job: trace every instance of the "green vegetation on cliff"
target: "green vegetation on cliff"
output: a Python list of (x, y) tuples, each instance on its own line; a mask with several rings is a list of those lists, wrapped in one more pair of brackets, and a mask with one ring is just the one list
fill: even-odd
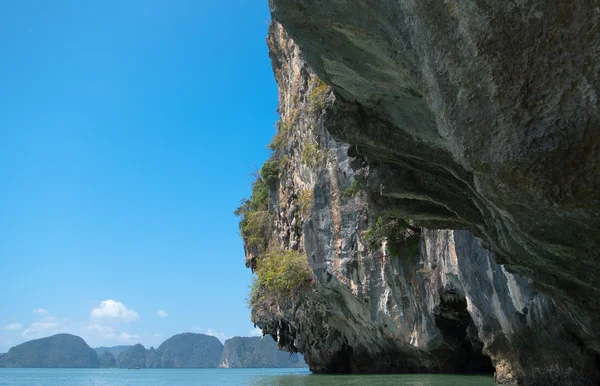
[[(264, 313), (273, 314), (285, 303), (291, 304), (302, 298), (302, 294), (313, 286), (313, 274), (302, 244), (294, 238), (301, 230), (303, 223), (309, 218), (314, 199), (312, 183), (300, 179), (301, 189), (297, 189), (289, 181), (291, 170), (291, 163), (300, 163), (310, 169), (322, 164), (326, 157), (318, 142), (314, 124), (310, 125), (310, 133), (303, 135), (300, 130), (304, 124), (301, 119), (304, 113), (310, 112), (312, 119), (317, 119), (313, 109), (323, 107), (327, 86), (315, 78), (310, 86), (311, 92), (309, 100), (301, 107), (297, 107), (302, 97), (297, 93), (293, 98), (295, 107), (285, 113), (277, 124), (277, 132), (268, 147), (273, 151), (270, 158), (265, 162), (252, 185), (252, 193), (249, 199), (243, 199), (240, 206), (234, 213), (240, 218), (239, 225), (246, 255), (246, 265), (251, 268), (255, 276), (248, 300), (253, 320), (261, 319), (257, 315)], [(285, 224), (285, 230), (278, 235), (273, 233), (275, 224)], [(284, 187), (278, 183), (284, 176), (288, 182)], [(300, 154), (293, 152), (294, 146), (301, 149)], [(280, 213), (282, 209), (288, 213)]]
[(267, 249), (270, 229), (272, 220), (271, 216), (268, 210), (269, 204), (269, 193), (270, 187), (276, 183), (278, 176), (278, 165), (276, 161), (270, 160), (265, 163), (253, 184), (252, 189), (252, 193), (250, 199), (243, 199), (240, 206), (235, 212), (236, 216), (240, 217), (239, 227), (241, 235), (245, 241), (246, 250), (252, 254), (259, 254), (263, 252)]
[[(251, 199), (244, 199), (241, 205), (234, 213), (241, 218), (239, 225), (241, 234), (245, 244), (246, 251), (253, 255), (252, 264), (253, 271), (256, 275), (251, 291), (249, 299), (250, 306), (256, 310), (267, 310), (283, 299), (294, 299), (303, 290), (309, 288), (312, 282), (312, 272), (305, 255), (295, 251), (287, 251), (270, 245), (270, 232), (273, 219), (269, 211), (269, 201), (270, 187), (274, 186), (278, 177), (278, 170), (277, 161), (269, 160), (263, 166), (253, 185)], [(300, 197), (301, 210), (306, 213), (312, 203), (312, 190)]]
[(405, 256), (412, 260), (417, 252), (419, 243), (420, 235), (419, 229), (411, 226), (405, 221), (397, 218), (391, 219), (385, 219), (378, 217), (369, 227), (365, 234), (365, 240), (368, 246), (372, 251), (382, 247), (383, 242), (386, 242), (386, 247), (387, 251), (392, 257)]
[(292, 126), (289, 122), (279, 121), (277, 124), (277, 131), (271, 141), (268, 145), (269, 148), (275, 152), (282, 151), (287, 143), (288, 143), (289, 135), (291, 131)]
[(58, 334), (56, 335), (23, 343), (10, 349), (0, 360), (0, 367), (53, 368), (94, 368), (99, 367), (100, 363), (96, 352), (86, 344), (82, 338), (68, 334)]
[(228, 340), (225, 343), (219, 367), (230, 368), (280, 368), (305, 367), (306, 363), (301, 355), (296, 353), (292, 354), (281, 351), (274, 340), (268, 335), (263, 337), (235, 337)]
[(279, 169), (279, 163), (273, 159), (268, 159), (263, 165), (261, 169), (260, 175), (265, 184), (269, 187), (273, 187), (276, 183), (278, 179)]
[(265, 253), (260, 260), (256, 271), (257, 277), (256, 283), (258, 287), (263, 289), (277, 296), (293, 296), (299, 291), (309, 286), (312, 281), (312, 274), (305, 255), (295, 251), (290, 251), (273, 249)]
[(310, 288), (313, 282), (312, 271), (308, 263), (306, 255), (295, 251), (276, 249), (271, 249), (262, 255), (257, 261), (255, 272), (256, 276), (253, 283), (249, 297), (249, 306), (253, 309), (253, 314), (272, 313), (282, 302), (292, 300), (297, 300), (302, 292)]
[(327, 89), (327, 85), (319, 79), (315, 77), (313, 81), (313, 89), (310, 94), (309, 98), (311, 105), (311, 109), (314, 111), (319, 111), (323, 109), (325, 101), (325, 96)]

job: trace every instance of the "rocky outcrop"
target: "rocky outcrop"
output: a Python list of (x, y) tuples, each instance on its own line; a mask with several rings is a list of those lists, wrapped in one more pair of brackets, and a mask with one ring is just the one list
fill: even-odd
[(225, 341), (219, 367), (224, 368), (284, 368), (305, 367), (306, 365), (301, 355), (295, 353), (291, 354), (280, 350), (274, 340), (269, 336), (263, 337), (235, 337)]
[[(274, 20), (267, 38), (279, 90), (280, 134), (272, 157), (280, 164), (277, 182), (271, 186), (269, 210), (273, 217), (268, 244), (305, 253), (314, 274), (315, 286), (299, 297), (283, 299), (270, 308), (253, 308), (253, 321), (287, 350), (302, 352), (313, 372), (494, 372), (500, 383), (520, 382), (544, 385), (594, 384), (598, 367), (600, 337), (598, 327), (598, 234), (597, 109), (598, 64), (591, 60), (598, 52), (598, 9), (583, 2), (568, 8), (554, 1), (534, 8), (531, 1), (518, 5), (501, 2), (271, 1)], [(249, 267), (259, 267), (261, 255), (247, 249)], [(331, 86), (325, 89), (318, 77)]]

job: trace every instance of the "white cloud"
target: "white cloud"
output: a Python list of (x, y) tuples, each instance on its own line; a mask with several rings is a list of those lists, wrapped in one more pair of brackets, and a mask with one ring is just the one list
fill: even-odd
[(19, 323), (13, 323), (4, 327), (4, 330), (11, 331), (18, 331), (22, 329), (23, 327), (23, 325)]
[[(17, 322), (7, 325), (0, 325), (0, 352), (5, 352), (11, 347), (33, 339), (46, 337), (60, 333), (68, 333), (82, 337), (91, 347), (104, 346), (112, 346), (122, 344), (132, 344), (139, 343), (146, 344), (154, 342), (152, 334), (144, 335), (130, 330), (124, 332), (119, 326), (119, 322), (123, 322), (123, 319), (96, 319), (85, 321), (75, 321), (50, 315), (44, 315), (40, 317), (35, 317), (32, 323), (24, 326)], [(127, 318), (131, 319), (131, 315), (125, 314)]]
[(30, 326), (21, 332), (21, 336), (25, 338), (30, 339), (49, 336), (55, 334), (62, 332), (68, 332), (67, 323), (68, 325), (68, 320), (59, 321), (53, 318), (52, 321), (40, 321), (31, 323)]
[(167, 312), (163, 310), (159, 310), (156, 315), (160, 317), (167, 317), (168, 315), (168, 313)]
[(48, 311), (46, 309), (40, 308), (35, 308), (37, 309), (33, 309), (33, 313), (36, 314), (40, 315), (44, 315), (48, 314)]
[(119, 331), (118, 326), (92, 322), (88, 323), (80, 323), (79, 332), (74, 335), (80, 335), (91, 347), (100, 346), (111, 346), (121, 344), (133, 344), (138, 343), (147, 344), (150, 340), (150, 336), (135, 334), (137, 333)]
[(128, 342), (132, 340), (136, 340), (140, 339), (140, 336), (135, 334), (129, 334), (125, 332), (124, 332), (119, 335), (119, 340), (126, 342)]
[(49, 330), (57, 328), (61, 326), (61, 324), (56, 322), (35, 322), (30, 325), (30, 328), (38, 330)]
[(112, 339), (116, 338), (116, 334), (114, 328), (110, 326), (98, 324), (90, 324), (86, 326), (85, 325), (85, 330), (91, 333), (99, 335), (105, 338)]
[(226, 340), (231, 338), (232, 336), (226, 334), (221, 332), (216, 331), (210, 328), (209, 329), (205, 329), (200, 327), (193, 327), (191, 330), (195, 332), (201, 333), (203, 334), (217, 337), (222, 343)]
[(250, 331), (249, 330), (249, 335), (253, 337), (258, 336), (263, 336), (263, 333), (261, 329), (257, 327)]
[(138, 313), (132, 310), (128, 310), (124, 304), (113, 300), (109, 299), (101, 302), (99, 307), (92, 310), (90, 316), (94, 319), (120, 319), (124, 321), (129, 322), (139, 319)]

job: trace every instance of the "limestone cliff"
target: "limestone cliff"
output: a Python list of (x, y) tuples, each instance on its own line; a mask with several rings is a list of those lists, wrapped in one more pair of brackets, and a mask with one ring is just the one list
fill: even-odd
[[(272, 143), (273, 156), (257, 182), (269, 188), (267, 209), (253, 213), (254, 199), (240, 207), (248, 266), (260, 274), (276, 250), (295, 251), (307, 260), (314, 279), (296, 286), (271, 286), (276, 274), (259, 280), (253, 299), (253, 321), (285, 349), (302, 353), (314, 372), (494, 372), (499, 383), (522, 382), (530, 384), (591, 384), (598, 369), (599, 340), (598, 325), (597, 203), (597, 109), (593, 101), (598, 80), (598, 64), (585, 58), (597, 51), (597, 40), (569, 41), (570, 33), (598, 33), (597, 8), (589, 7), (593, 20), (577, 10), (512, 5), (512, 11), (492, 2), (291, 1), (272, 0), (273, 19), (268, 41), (279, 90), (280, 128)], [(578, 44), (588, 49), (568, 70), (581, 76), (555, 100), (553, 84), (563, 76), (552, 64), (551, 52), (568, 61), (567, 52)], [(504, 66), (529, 63), (538, 55), (555, 80), (523, 67), (522, 77)], [(562, 14), (564, 27), (550, 42), (543, 40)], [(521, 42), (507, 35), (507, 23), (525, 35)], [(488, 50), (478, 46), (487, 27)], [(265, 289), (278, 288), (277, 297)], [(573, 20), (590, 28), (584, 31)], [(529, 31), (520, 26), (527, 19)], [(509, 54), (509, 42), (517, 47)]]

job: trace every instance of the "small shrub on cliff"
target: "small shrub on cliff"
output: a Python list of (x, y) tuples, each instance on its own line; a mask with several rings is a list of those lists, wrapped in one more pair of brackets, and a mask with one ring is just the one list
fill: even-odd
[(248, 211), (240, 223), (240, 231), (247, 248), (254, 253), (260, 253), (264, 251), (268, 245), (268, 241), (270, 233), (270, 229), (272, 220), (270, 213), (266, 210), (260, 210), (256, 211)]
[(277, 131), (270, 142), (267, 147), (276, 152), (281, 150), (284, 148), (290, 137), (293, 125), (297, 124), (298, 116), (298, 112), (294, 110), (290, 118), (286, 121), (281, 120), (276, 123)]
[(416, 272), (421, 274), (425, 276), (426, 276), (430, 275), (432, 271), (430, 267), (425, 267), (420, 269)]
[(323, 152), (319, 149), (317, 145), (311, 142), (304, 144), (302, 152), (302, 163), (309, 167), (313, 167), (319, 164), (323, 161), (324, 157)]
[(309, 214), (312, 206), (314, 194), (312, 189), (304, 189), (299, 192), (298, 197), (298, 201), (302, 215), (306, 218)]
[(317, 77), (316, 79), (314, 87), (309, 96), (309, 100), (311, 105), (311, 110), (316, 111), (323, 109), (325, 100), (325, 94), (328, 86), (319, 79)]
[(343, 198), (348, 199), (352, 198), (358, 195), (363, 189), (361, 185), (357, 180), (353, 180), (351, 184), (351, 186), (344, 190), (344, 191), (342, 195)]
[(283, 296), (292, 296), (298, 293), (300, 290), (308, 288), (312, 282), (312, 271), (308, 263), (307, 256), (296, 251), (287, 251), (274, 249), (267, 252), (259, 262), (257, 272), (258, 283), (270, 292)]
[(274, 151), (277, 151), (283, 149), (287, 141), (287, 135), (283, 132), (277, 132), (273, 137), (270, 143), (269, 143), (267, 147)]
[(254, 254), (264, 252), (269, 244), (270, 229), (272, 221), (272, 217), (268, 211), (268, 206), (270, 186), (273, 186), (277, 180), (279, 168), (277, 161), (269, 160), (263, 166), (252, 186), (252, 193), (250, 199), (246, 199), (242, 200), (241, 204), (234, 213), (241, 218), (239, 224), (240, 233), (244, 241), (247, 250)]
[(386, 241), (387, 252), (394, 257), (401, 256), (405, 256), (411, 260), (418, 251), (419, 239), (419, 230), (410, 226), (406, 221), (397, 218), (385, 220), (379, 217), (369, 228), (365, 234), (365, 240), (369, 249), (374, 250), (380, 249), (384, 241)]
[(256, 272), (256, 278), (252, 286), (249, 298), (249, 306), (259, 313), (266, 310), (272, 306), (285, 300), (297, 298), (302, 291), (310, 288), (313, 282), (312, 271), (308, 262), (306, 255), (295, 251), (289, 251), (278, 249), (271, 249), (262, 255), (257, 264)]
[(281, 170), (286, 169), (290, 162), (289, 156), (286, 154), (279, 159), (279, 169)]

